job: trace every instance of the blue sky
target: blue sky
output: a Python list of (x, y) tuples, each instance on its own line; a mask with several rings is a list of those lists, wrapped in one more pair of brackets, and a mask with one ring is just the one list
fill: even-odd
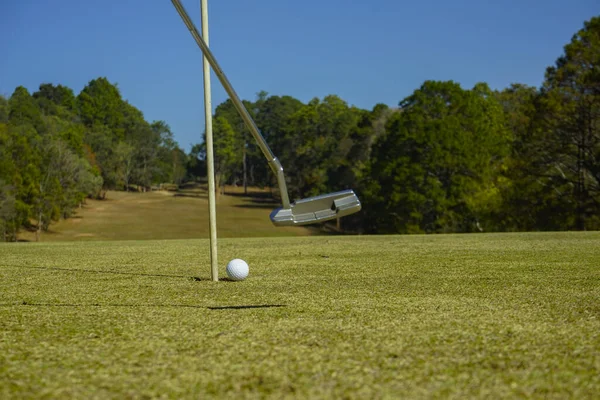
[[(597, 0), (510, 0), (492, 1), (472, 0), (370, 1), (330, 0), (209, 0), (210, 44), (212, 50), (240, 97), (251, 100), (263, 89), (272, 95), (291, 95), (304, 102), (335, 93), (352, 105), (369, 109), (379, 102), (394, 106), (428, 79), (457, 81), (467, 89), (482, 80), (494, 89), (501, 89), (514, 82), (539, 86), (543, 80), (545, 68), (553, 64), (575, 32), (599, 10)], [(117, 84), (123, 97), (143, 112), (147, 120), (165, 120), (171, 127), (179, 144), (187, 151), (192, 143), (200, 142), (204, 127), (201, 53), (169, 0), (96, 0), (16, 1), (0, 0), (0, 94), (8, 96), (21, 84), (33, 92), (43, 83), (63, 84), (72, 88), (76, 94), (92, 79), (102, 76)], [(181, 0), (200, 30), (199, 0)], [(213, 74), (213, 108), (226, 99), (226, 94)]]

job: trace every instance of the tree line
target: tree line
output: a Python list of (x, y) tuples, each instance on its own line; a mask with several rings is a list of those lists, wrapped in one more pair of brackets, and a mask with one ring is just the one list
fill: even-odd
[[(600, 17), (593, 17), (575, 34), (553, 66), (547, 68), (541, 88), (514, 83), (504, 90), (491, 90), (486, 83), (478, 83), (468, 90), (453, 82), (428, 81), (393, 108), (379, 103), (370, 110), (358, 109), (334, 95), (304, 103), (290, 96), (269, 96), (264, 92), (259, 93), (255, 101), (244, 103), (284, 168), (292, 198), (299, 198), (349, 188), (354, 188), (363, 203), (363, 212), (342, 219), (343, 230), (370, 233), (413, 233), (600, 229)], [(217, 182), (274, 186), (274, 180), (258, 148), (229, 100), (216, 107), (214, 125)]]
[[(291, 198), (300, 198), (353, 187), (363, 203), (363, 212), (342, 219), (341, 229), (351, 232), (376, 233), (418, 233), (600, 229), (600, 17), (591, 18), (572, 38), (554, 65), (546, 69), (543, 84), (538, 88), (515, 83), (503, 90), (492, 90), (483, 82), (466, 89), (452, 81), (427, 81), (393, 108), (379, 103), (369, 111), (352, 106), (334, 94), (304, 103), (290, 96), (272, 96), (260, 91), (255, 100), (243, 102), (286, 171)], [(76, 97), (71, 89), (44, 83), (32, 96), (21, 86), (7, 99), (0, 97), (0, 236), (5, 240), (14, 240), (20, 227), (45, 230), (52, 221), (70, 216), (86, 197), (102, 197), (107, 189), (149, 188), (160, 183), (180, 183), (206, 176), (204, 143), (195, 144), (187, 155), (178, 145), (165, 121), (146, 122), (141, 111), (122, 99), (118, 88), (103, 77), (91, 81)], [(221, 189), (226, 184), (272, 187), (277, 197), (275, 180), (259, 149), (229, 99), (216, 107), (213, 120), (216, 182)]]
[(147, 122), (141, 111), (122, 99), (119, 89), (105, 78), (91, 80), (77, 96), (69, 87), (45, 83), (39, 86), (39, 90), (31, 95), (25, 87), (17, 87), (9, 99), (0, 96), (0, 241), (15, 241), (19, 229), (47, 230), (52, 221), (70, 217), (87, 197), (103, 198), (108, 189), (128, 190), (133, 187), (149, 188), (156, 182), (181, 183), (187, 171), (186, 154), (177, 144), (169, 127), (164, 121)]

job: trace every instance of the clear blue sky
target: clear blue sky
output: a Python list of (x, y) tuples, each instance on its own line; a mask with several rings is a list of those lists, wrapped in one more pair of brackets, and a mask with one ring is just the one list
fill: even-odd
[[(497, 90), (516, 82), (539, 86), (543, 80), (545, 68), (553, 64), (573, 35), (589, 19), (600, 11), (598, 0), (509, 0), (493, 1), (471, 0), (370, 0), (366, 1), (334, 0), (209, 0), (210, 46), (240, 97), (252, 100), (261, 89), (273, 95), (290, 95), (304, 101), (336, 93), (350, 104), (370, 110), (376, 103), (395, 105), (428, 79), (457, 81), (467, 89), (482, 80)], [(16, 1), (0, 0), (0, 93), (9, 96), (19, 84), (34, 92), (44, 82), (69, 86), (77, 93), (92, 79), (102, 76), (117, 84), (123, 97), (143, 112), (147, 120), (164, 120), (171, 126), (180, 145), (187, 151), (192, 143), (200, 142), (204, 126), (201, 63), (201, 53), (169, 0), (96, 0)], [(199, 0), (182, 0), (200, 30)], [(226, 94), (213, 74), (213, 108), (226, 99)]]

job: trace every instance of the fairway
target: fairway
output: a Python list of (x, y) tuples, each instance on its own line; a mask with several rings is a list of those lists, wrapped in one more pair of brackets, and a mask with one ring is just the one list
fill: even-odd
[[(168, 239), (209, 238), (208, 197), (206, 185), (193, 185), (175, 192), (159, 191), (142, 193), (138, 192), (129, 192), (109, 191), (105, 200), (87, 199), (83, 208), (78, 209), (74, 217), (51, 224), (49, 232), (41, 232), (40, 241), (75, 241)], [(226, 195), (218, 196), (217, 207), (217, 228), (219, 237), (258, 237), (281, 236), (304, 236), (322, 233), (318, 227), (276, 227), (269, 221), (269, 215), (272, 210), (280, 206), (272, 197), (269, 191), (257, 188), (250, 188), (248, 195), (244, 195), (241, 187), (226, 186)], [(36, 233), (23, 230), (19, 236), (19, 240), (36, 241)]]
[(0, 244), (0, 398), (176, 398), (401, 398), (597, 398), (600, 391), (600, 232), (407, 236), (337, 236), (221, 239), (219, 249), (221, 278), (227, 259), (244, 258), (250, 266), (250, 277), (244, 282), (210, 282), (207, 240), (104, 241)]

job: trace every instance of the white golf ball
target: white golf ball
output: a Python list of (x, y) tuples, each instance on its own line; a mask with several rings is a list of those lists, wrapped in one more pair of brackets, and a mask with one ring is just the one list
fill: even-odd
[(244, 260), (240, 259), (233, 259), (227, 264), (226, 271), (229, 278), (235, 281), (240, 281), (246, 279), (249, 273), (249, 266)]

